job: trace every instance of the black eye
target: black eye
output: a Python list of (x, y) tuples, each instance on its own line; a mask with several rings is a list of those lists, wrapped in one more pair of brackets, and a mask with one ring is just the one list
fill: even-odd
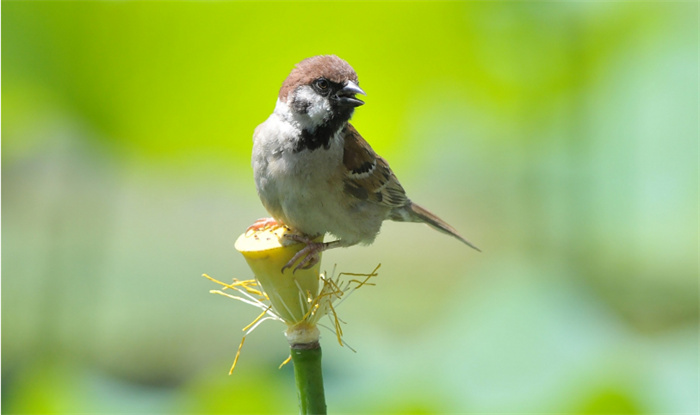
[(326, 91), (329, 87), (329, 83), (326, 79), (322, 78), (318, 78), (320, 79), (315, 80), (314, 84), (319, 91)]

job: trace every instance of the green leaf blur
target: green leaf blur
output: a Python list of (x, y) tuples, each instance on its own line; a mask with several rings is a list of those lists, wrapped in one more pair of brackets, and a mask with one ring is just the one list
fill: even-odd
[(232, 242), (250, 223), (266, 214), (256, 195), (249, 161), (254, 128), (272, 112), (279, 86), (297, 61), (316, 54), (336, 54), (353, 65), (368, 96), (352, 123), (392, 166), (411, 198), (444, 218), (484, 251), (481, 255), (423, 226), (387, 223), (374, 245), (327, 252), (323, 268), (366, 273), (383, 263), (376, 286), (360, 291), (343, 304), (344, 338), (358, 353), (337, 346), (330, 331), (323, 338), (327, 402), (330, 413), (696, 413), (698, 409), (698, 4), (694, 2), (93, 2), (2, 1), (2, 413), (292, 413), (297, 409), (291, 368), (276, 369), (288, 354), (281, 327), (263, 324), (248, 338), (235, 374), (226, 376), (244, 327), (258, 312), (210, 293), (203, 272), (222, 280), (252, 277)]

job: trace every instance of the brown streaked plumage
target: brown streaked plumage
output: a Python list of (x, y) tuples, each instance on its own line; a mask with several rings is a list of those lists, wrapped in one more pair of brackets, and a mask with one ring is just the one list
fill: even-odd
[(404, 190), (386, 161), (375, 153), (370, 146), (351, 124), (347, 124), (344, 135), (344, 148), (343, 163), (347, 171), (344, 182), (346, 187), (350, 189), (355, 189), (353, 196), (366, 200), (372, 201), (380, 205), (392, 208), (399, 208), (410, 202), (407, 197)]

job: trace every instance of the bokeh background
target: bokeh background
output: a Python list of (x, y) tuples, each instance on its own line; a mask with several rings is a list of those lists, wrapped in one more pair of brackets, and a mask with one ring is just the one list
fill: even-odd
[(279, 87), (295, 62), (315, 54), (336, 53), (353, 65), (368, 96), (352, 121), (379, 153), (389, 160), (412, 199), (436, 212), (484, 250), (480, 254), (422, 225), (386, 223), (374, 246), (330, 251), (324, 257), (325, 270), (368, 272), (382, 263), (376, 286), (362, 288), (340, 307), (346, 340), (357, 352), (339, 346), (329, 331), (322, 336), (328, 408), (334, 413), (698, 413), (698, 4), (694, 2), (386, 2), (2, 2), (2, 412), (12, 413), (295, 413), (297, 407), (291, 365), (277, 369), (289, 352), (279, 324), (263, 324), (247, 339), (235, 374), (227, 375), (244, 327), (259, 311), (207, 291), (218, 288), (200, 274), (227, 280), (252, 276), (233, 244), (240, 232), (265, 213), (256, 195), (249, 161), (253, 129), (272, 112)]

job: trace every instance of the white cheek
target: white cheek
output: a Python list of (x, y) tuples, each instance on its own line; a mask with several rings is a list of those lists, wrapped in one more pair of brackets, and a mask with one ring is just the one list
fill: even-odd
[(297, 99), (310, 103), (309, 104), (306, 115), (300, 115), (300, 117), (307, 117), (308, 122), (313, 125), (320, 125), (331, 115), (331, 109), (328, 100), (315, 92), (308, 86), (303, 86), (297, 92)]

